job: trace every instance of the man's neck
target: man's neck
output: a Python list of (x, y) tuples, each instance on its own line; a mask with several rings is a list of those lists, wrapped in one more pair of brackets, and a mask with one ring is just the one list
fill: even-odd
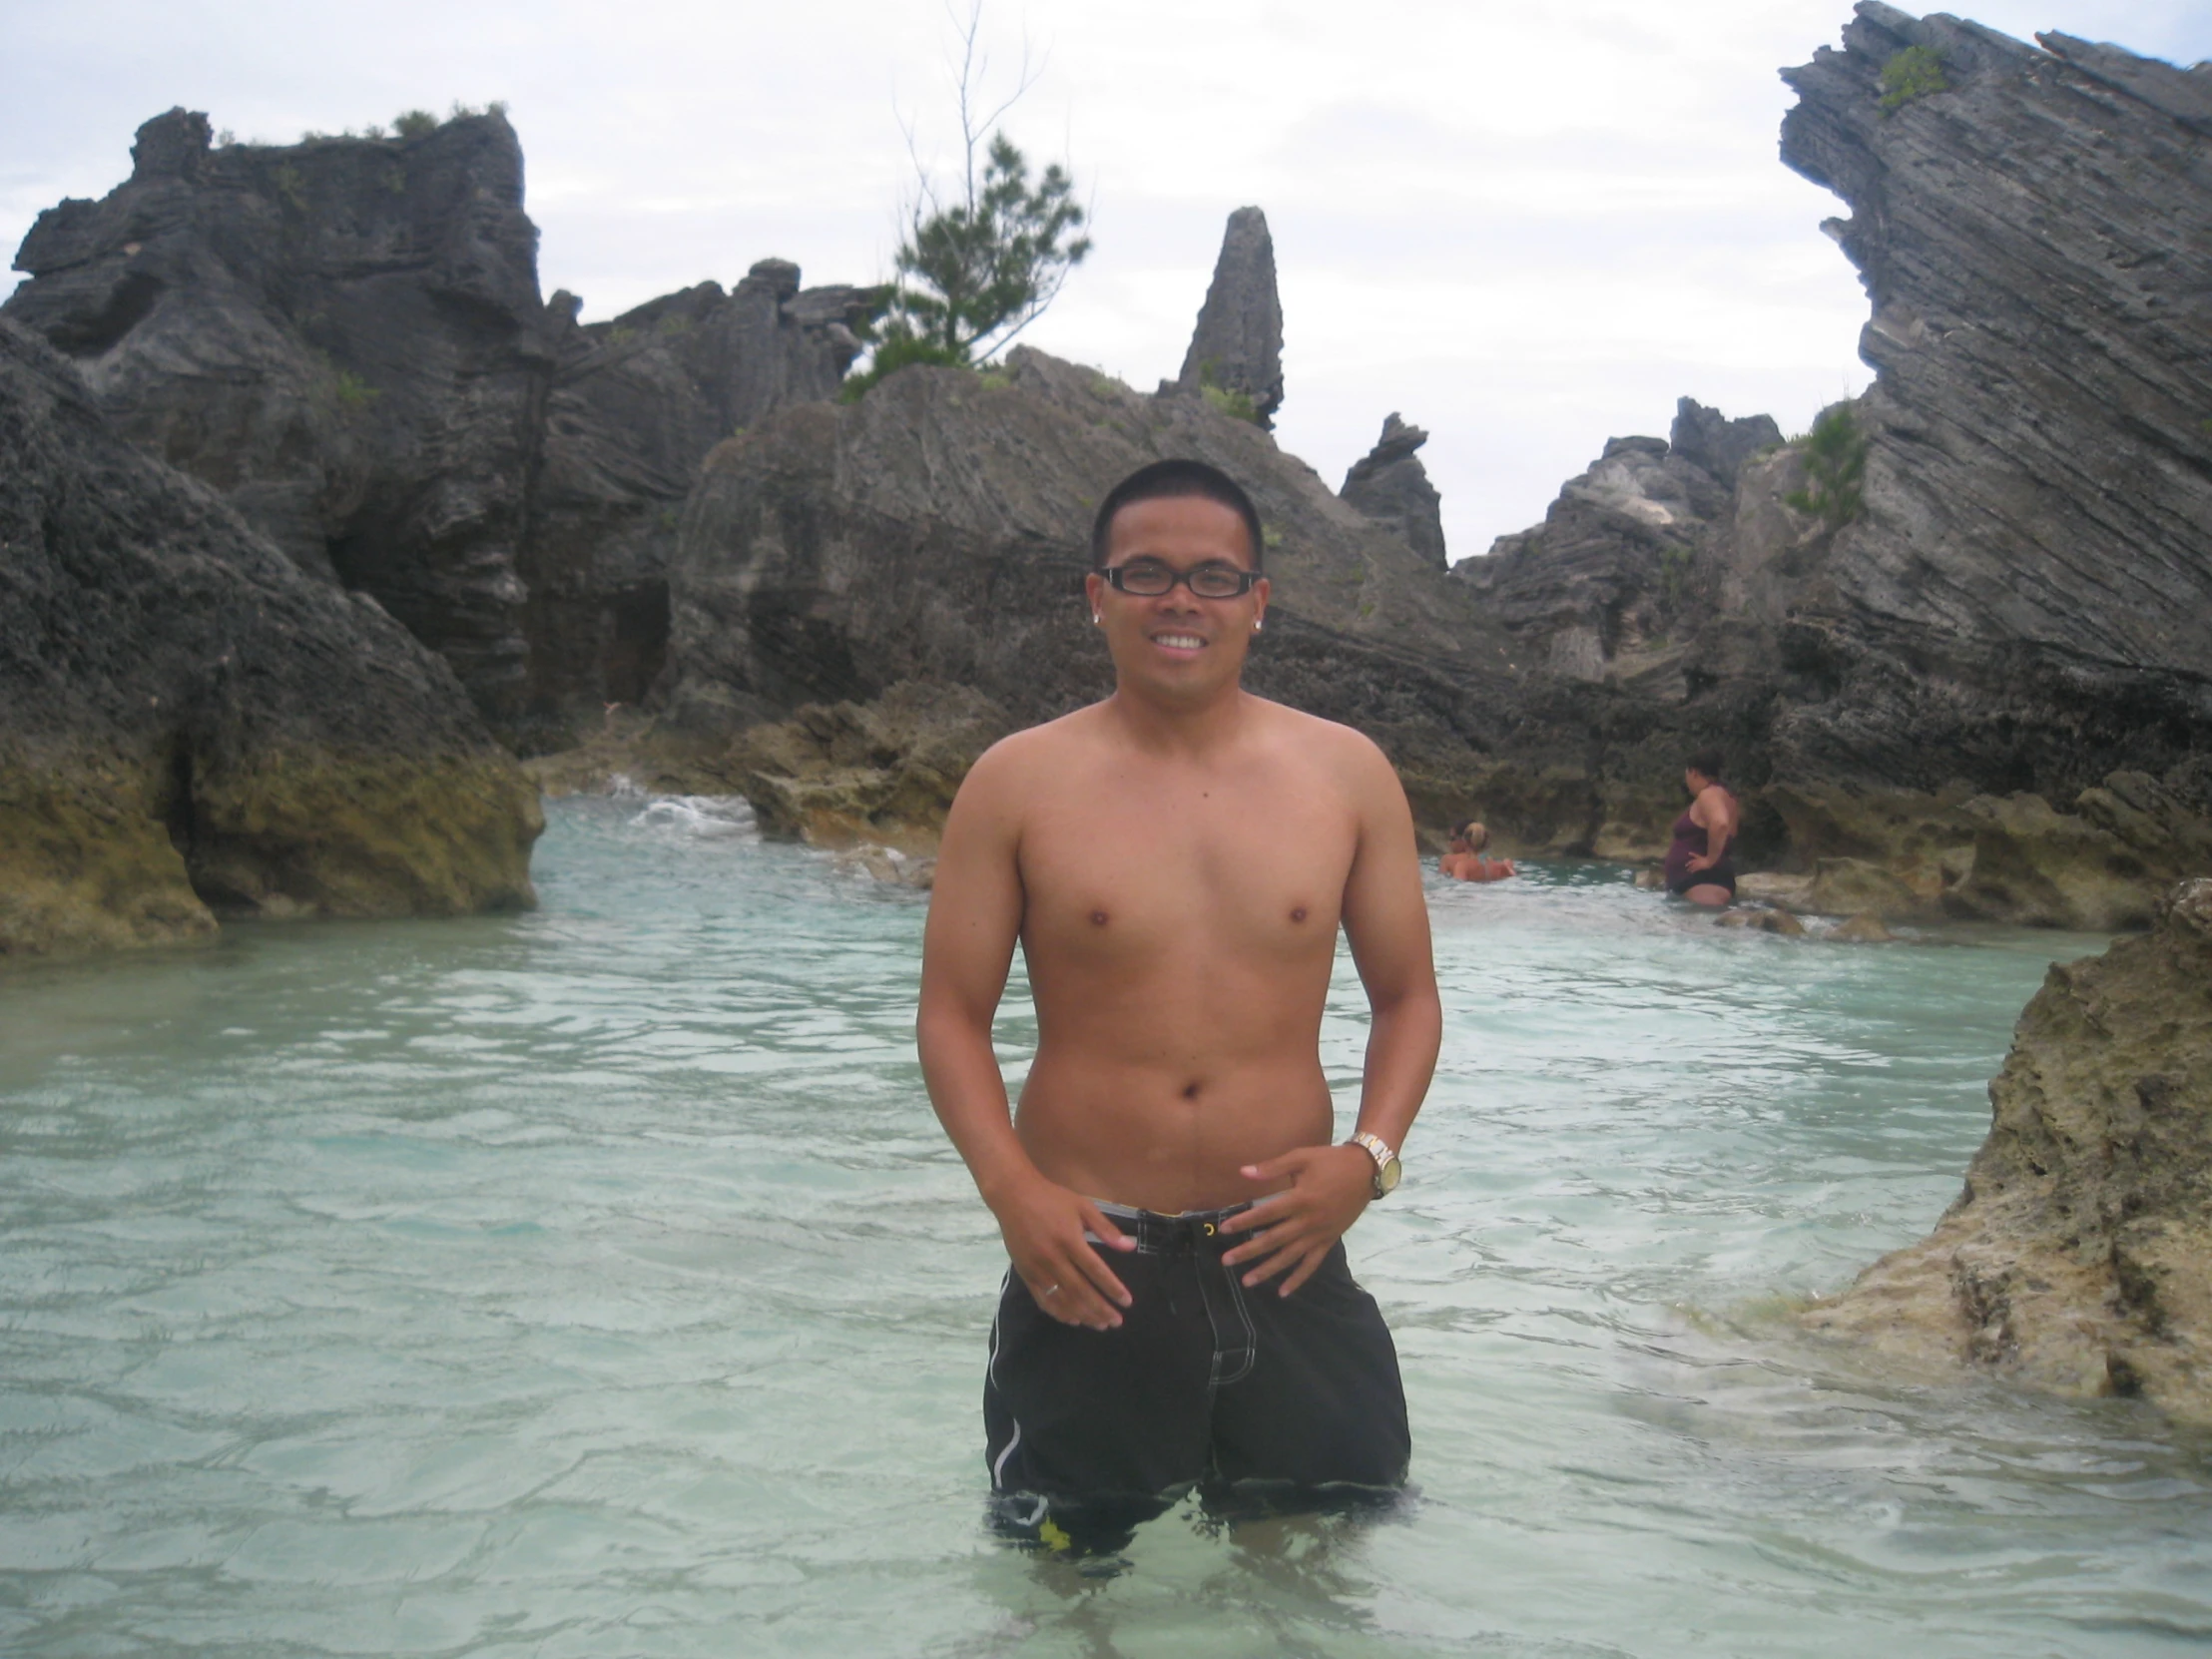
[(1221, 751), (1232, 745), (1243, 731), (1252, 701), (1237, 684), (1193, 702), (1159, 698), (1120, 684), (1106, 706), (1130, 738), (1141, 748), (1195, 755)]

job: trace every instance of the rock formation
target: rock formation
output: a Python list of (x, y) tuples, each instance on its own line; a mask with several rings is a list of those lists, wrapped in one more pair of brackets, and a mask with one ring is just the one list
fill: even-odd
[(786, 407), (711, 454), (684, 524), (672, 586), (677, 687), (656, 739), (706, 756), (733, 742), (749, 723), (780, 718), (802, 703), (865, 702), (903, 680), (968, 689), (1021, 723), (1056, 716), (1109, 690), (1110, 667), (1080, 604), (1090, 519), (1100, 496), (1119, 478), (1163, 454), (1193, 455), (1219, 464), (1250, 487), (1269, 527), (1270, 622), (1249, 676), (1254, 689), (1362, 726), (1391, 750), (1436, 821), (1486, 786), (1494, 760), (1478, 713), (1507, 683), (1501, 636), (1478, 616), (1471, 600), (1397, 538), (1348, 506), (1253, 423), (1178, 393), (1148, 397), (1093, 371), (1017, 347), (1001, 374), (914, 367), (886, 377), (855, 404)]
[(285, 148), (212, 147), (208, 118), (176, 109), (140, 128), (131, 179), (99, 203), (71, 200), (41, 215), (14, 262), (29, 275), (4, 311), (70, 355), (122, 432), (216, 487), (301, 568), (365, 593), (447, 659), (483, 708), (501, 717), (520, 712), (527, 667), (518, 569), (533, 432), (546, 364), (534, 275), (535, 230), (522, 212), (522, 157), (510, 127), (497, 115), (450, 121), (422, 137), (387, 141), (317, 140)]
[(112, 429), (69, 364), (26, 330), (0, 326), (0, 956), (187, 940), (213, 931), (215, 915), (412, 915), (528, 905), (528, 850), (541, 826), (535, 792), (485, 730), (451, 671), (370, 600), (305, 576), (209, 489), (141, 451)]
[(1345, 501), (1369, 517), (1393, 529), (1418, 555), (1442, 570), (1448, 564), (1440, 514), (1440, 499), (1416, 453), (1429, 437), (1425, 429), (1405, 424), (1394, 411), (1386, 417), (1377, 446), (1350, 468), (1340, 494)]
[[(1827, 456), (1684, 401), (1670, 441), (1621, 439), (1563, 493), (1543, 523), (1454, 570), (1549, 678), (1586, 681), (1595, 746), (1584, 765), (1627, 815), (1600, 849), (1630, 845), (1656, 796), (1635, 786), (1640, 751), (1719, 744), (1746, 799), (1745, 852), (1823, 875), (1841, 905), (1893, 915), (1940, 913), (2097, 928), (2143, 925), (2163, 887), (2212, 863), (2212, 195), (2202, 71), (2186, 73), (2051, 34), (2039, 50), (1948, 17), (1918, 20), (1869, 0), (1832, 50), (1785, 76), (1801, 99), (1784, 124), (1783, 159), (1850, 202), (1853, 217), (1829, 227), (1864, 275), (1875, 309), (1861, 348), (1878, 373)], [(1911, 48), (1939, 61), (1941, 88), (1899, 96), (1884, 71)]]
[(1927, 1239), (1876, 1263), (1839, 1299), (1804, 1316), (1810, 1328), (1907, 1359), (1963, 1364), (2011, 1381), (2071, 1394), (2140, 1394), (2181, 1418), (2212, 1423), (2212, 878), (2183, 882), (2163, 902), (2155, 930), (2081, 962), (2054, 965), (2023, 1013), (2002, 1069), (1990, 1086), (1992, 1129), (1967, 1171), (1964, 1190)]
[(1231, 213), (1213, 276), (1176, 384), (1190, 391), (1211, 388), (1227, 397), (1247, 399), (1261, 426), (1269, 426), (1285, 395), (1282, 366), (1283, 322), (1272, 239), (1262, 210), (1247, 206)]
[(556, 737), (571, 729), (570, 711), (580, 709), (588, 723), (604, 701), (635, 705), (646, 698), (665, 665), (668, 627), (667, 574), (683, 505), (712, 446), (786, 403), (830, 397), (861, 346), (851, 329), (875, 303), (875, 290), (840, 284), (802, 290), (797, 265), (766, 259), (728, 293), (711, 281), (655, 299), (606, 323), (575, 325), (575, 298), (558, 291), (548, 305), (552, 367), (523, 561), (529, 591), (523, 622), (530, 649), (529, 708)]
[[(2204, 77), (2049, 34), (2041, 52), (1973, 24), (1862, 2), (1839, 50), (1784, 75), (1801, 99), (1783, 125), (1783, 160), (1850, 203), (1852, 217), (1829, 227), (1866, 281), (1874, 311), (1860, 348), (1879, 375), (1860, 412), (1868, 435), (1864, 517), (1843, 527), (1791, 617), (1794, 649), (1831, 691), (1778, 721), (1776, 744), (1791, 771), (1934, 793), (1954, 781), (2066, 803), (2119, 767), (2159, 775), (2212, 748), (2212, 169)], [(1884, 68), (1916, 46), (1939, 56), (1945, 88), (1885, 109)]]
[(858, 348), (847, 325), (868, 310), (872, 289), (799, 289), (796, 267), (765, 261), (728, 296), (712, 282), (655, 300), (613, 323), (576, 327), (574, 299), (541, 305), (517, 140), (500, 114), (456, 118), (412, 137), (316, 139), (291, 147), (212, 146), (207, 117), (176, 109), (140, 129), (131, 179), (98, 203), (70, 200), (40, 216), (15, 262), (30, 275), (3, 309), (69, 355), (122, 431), (219, 490), (303, 570), (371, 596), (450, 663), (486, 715), (511, 736), (644, 693), (666, 648), (665, 568), (678, 512), (706, 449), (781, 401), (829, 394)]

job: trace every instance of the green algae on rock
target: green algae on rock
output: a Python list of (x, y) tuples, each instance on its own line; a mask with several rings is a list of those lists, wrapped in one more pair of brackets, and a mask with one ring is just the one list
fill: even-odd
[(1803, 1316), (1808, 1327), (1906, 1361), (1956, 1363), (2061, 1394), (2139, 1394), (2181, 1419), (2212, 1423), (2212, 878), (2197, 877), (2172, 889), (2150, 934), (2118, 941), (2105, 954), (2053, 967), (2022, 1015), (2003, 1067), (1990, 1086), (1992, 1129), (1966, 1172), (1965, 1189), (1926, 1240), (1877, 1261), (1842, 1297)]
[(111, 428), (66, 362), (28, 332), (0, 320), (0, 954), (14, 957), (177, 942), (211, 936), (217, 914), (397, 916), (523, 906), (533, 901), (527, 854), (542, 825), (535, 789), (488, 734), (449, 668), (370, 601), (304, 575), (210, 490), (133, 446)]

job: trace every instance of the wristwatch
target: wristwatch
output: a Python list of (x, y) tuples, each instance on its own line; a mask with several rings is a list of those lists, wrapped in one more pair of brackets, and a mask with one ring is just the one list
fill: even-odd
[(1367, 1132), (1360, 1132), (1353, 1135), (1346, 1144), (1359, 1146), (1374, 1160), (1376, 1167), (1373, 1179), (1372, 1196), (1376, 1199), (1385, 1198), (1398, 1184), (1402, 1174), (1402, 1167), (1397, 1153), (1377, 1135)]

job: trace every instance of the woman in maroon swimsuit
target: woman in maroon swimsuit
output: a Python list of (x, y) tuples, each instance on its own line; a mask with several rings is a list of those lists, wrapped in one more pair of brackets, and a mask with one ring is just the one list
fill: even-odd
[(1736, 872), (1731, 854), (1740, 819), (1738, 803), (1720, 781), (1721, 760), (1717, 751), (1707, 750), (1689, 758), (1683, 780), (1693, 799), (1691, 806), (1675, 823), (1664, 866), (1668, 892), (1712, 909), (1726, 907), (1735, 896)]

